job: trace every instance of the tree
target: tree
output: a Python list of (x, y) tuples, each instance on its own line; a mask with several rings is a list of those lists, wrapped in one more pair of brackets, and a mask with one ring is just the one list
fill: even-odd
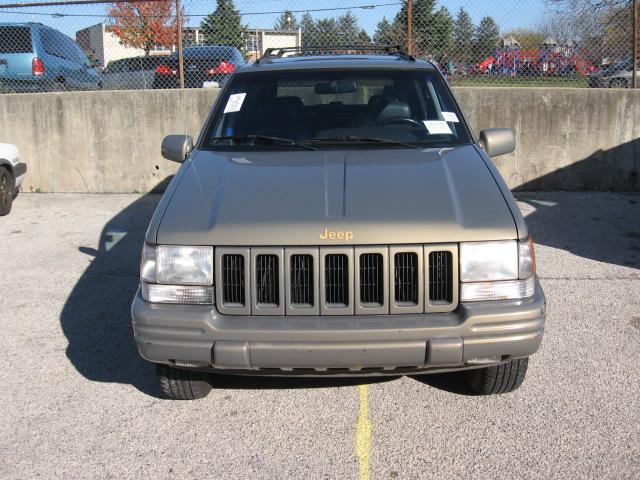
[(452, 35), (453, 39), (453, 48), (454, 56), (458, 61), (467, 62), (472, 58), (473, 40), (475, 33), (475, 26), (469, 14), (465, 9), (461, 7), (458, 12), (454, 22)]
[(358, 35), (358, 38), (356, 44), (362, 46), (369, 46), (372, 44), (372, 40), (368, 33), (367, 33), (365, 29), (361, 29), (361, 30)]
[(301, 42), (304, 47), (313, 46), (317, 44), (317, 36), (318, 32), (317, 28), (316, 23), (310, 13), (306, 12), (303, 16), (300, 25), (302, 38)]
[(391, 22), (384, 16), (380, 22), (378, 22), (376, 29), (373, 36), (373, 42), (377, 45), (392, 45), (392, 34), (393, 26)]
[(338, 22), (332, 18), (324, 18), (326, 19), (321, 19), (316, 22), (316, 32), (314, 45), (319, 46), (331, 46), (336, 44), (339, 33)]
[(446, 57), (451, 57), (451, 48), (453, 41), (453, 28), (454, 20), (447, 8), (443, 6), (433, 15), (431, 24), (428, 31), (428, 36), (424, 43), (430, 53), (438, 58), (444, 63)]
[(241, 50), (245, 49), (246, 26), (242, 24), (240, 12), (235, 7), (233, 0), (217, 0), (217, 4), (216, 9), (202, 20), (201, 27), (205, 43), (213, 45), (224, 45), (236, 47)]
[(107, 26), (107, 30), (119, 38), (119, 42), (125, 46), (142, 49), (148, 57), (152, 48), (157, 45), (167, 47), (173, 47), (177, 42), (177, 21), (175, 11), (175, 0), (161, 0), (153, 2), (116, 2), (109, 8), (108, 13), (112, 23)]
[(295, 16), (291, 10), (285, 10), (281, 15), (275, 22), (274, 29), (281, 30), (298, 30), (299, 26), (298, 22)]
[[(431, 54), (428, 49), (434, 45), (429, 40), (429, 36), (433, 21), (434, 11), (436, 0), (410, 0), (412, 3), (412, 25), (414, 54)], [(394, 36), (398, 37), (399, 43), (403, 45), (407, 44), (408, 6), (407, 2), (405, 2), (394, 19)]]
[(339, 17), (336, 24), (337, 30), (337, 37), (334, 42), (334, 44), (345, 45), (357, 45), (360, 32), (357, 19), (349, 10), (347, 13)]
[(497, 47), (500, 39), (500, 31), (498, 26), (494, 19), (489, 16), (484, 16), (476, 30), (475, 36), (474, 47), (477, 62), (493, 54), (494, 49)]

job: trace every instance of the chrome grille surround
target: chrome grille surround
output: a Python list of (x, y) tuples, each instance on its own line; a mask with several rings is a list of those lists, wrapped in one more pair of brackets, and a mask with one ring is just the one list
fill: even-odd
[[(454, 311), (458, 304), (459, 283), (458, 272), (458, 244), (436, 244), (416, 245), (301, 247), (215, 247), (216, 306), (220, 313), (227, 315), (284, 316), (324, 315), (368, 315), (437, 313)], [(222, 270), (225, 255), (243, 255), (244, 262), (245, 305), (225, 304), (223, 296), (224, 287)], [(451, 256), (451, 269), (445, 273), (450, 276), (451, 302), (433, 301), (429, 298), (429, 260), (431, 252), (449, 252)], [(262, 304), (258, 302), (258, 270), (264, 275), (264, 262), (258, 262), (268, 256), (277, 263), (277, 303)], [(335, 260), (334, 255), (344, 255), (346, 260), (346, 288), (344, 292), (333, 292), (334, 298), (347, 298), (347, 304), (328, 303), (332, 292), (328, 296), (326, 286), (332, 274), (326, 270), (327, 261)], [(396, 283), (400, 280), (410, 287), (410, 279), (406, 274), (406, 265), (396, 265), (396, 260), (407, 259), (401, 254), (410, 254), (417, 262), (417, 304), (396, 300)], [(382, 287), (375, 293), (376, 302), (365, 302), (361, 297), (361, 282), (365, 282), (364, 288), (379, 288), (377, 281), (382, 277)], [(294, 297), (313, 300), (313, 304), (292, 302)], [(375, 273), (371, 275), (371, 258), (376, 258)], [(361, 271), (368, 277), (361, 279)], [(370, 285), (375, 276), (375, 285)], [(304, 263), (300, 257), (291, 257), (304, 256)], [(292, 275), (297, 275), (295, 282)], [(292, 288), (299, 288), (293, 293)]]

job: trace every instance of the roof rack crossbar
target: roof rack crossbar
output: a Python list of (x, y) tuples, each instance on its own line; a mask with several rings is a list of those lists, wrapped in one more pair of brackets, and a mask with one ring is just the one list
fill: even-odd
[(260, 58), (256, 60), (256, 63), (267, 61), (271, 58), (276, 57), (281, 57), (286, 53), (320, 52), (333, 51), (382, 51), (389, 55), (394, 55), (412, 61), (416, 60), (414, 56), (407, 53), (406, 49), (402, 46), (396, 45), (370, 45), (366, 46), (358, 45), (330, 45), (328, 46), (304, 46), (282, 47), (274, 47), (266, 49), (264, 53)]

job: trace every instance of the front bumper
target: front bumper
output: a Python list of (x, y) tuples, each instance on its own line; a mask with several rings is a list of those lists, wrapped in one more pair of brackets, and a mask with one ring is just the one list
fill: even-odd
[(437, 371), (470, 367), (474, 360), (496, 356), (501, 360), (530, 356), (539, 349), (543, 335), (545, 316), (545, 298), (537, 279), (535, 293), (528, 299), (512, 301), (462, 303), (454, 312), (441, 314), (363, 315), (346, 317), (328, 316), (319, 317), (307, 316), (236, 316), (220, 315), (213, 306), (161, 305), (144, 302), (138, 290), (132, 306), (133, 328), (140, 355), (151, 362), (231, 373), (280, 374), (314, 375), (319, 374), (390, 374)]
[(13, 166), (13, 170), (15, 178), (15, 188), (18, 189), (21, 185), (27, 171), (27, 167), (26, 163), (18, 162)]

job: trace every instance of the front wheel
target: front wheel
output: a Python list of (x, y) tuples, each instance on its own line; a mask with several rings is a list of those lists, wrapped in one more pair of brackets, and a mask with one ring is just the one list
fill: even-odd
[(212, 388), (205, 373), (177, 369), (163, 364), (156, 364), (156, 372), (160, 388), (166, 398), (174, 400), (192, 400), (204, 398), (208, 395)]
[(519, 388), (525, 377), (528, 365), (528, 358), (514, 360), (495, 366), (471, 370), (463, 373), (466, 375), (466, 385), (470, 392), (477, 395), (487, 395), (507, 393), (511, 392)]
[(3, 167), (0, 167), (0, 217), (9, 214), (12, 208), (12, 204), (14, 197), (15, 189), (13, 176), (9, 170)]

